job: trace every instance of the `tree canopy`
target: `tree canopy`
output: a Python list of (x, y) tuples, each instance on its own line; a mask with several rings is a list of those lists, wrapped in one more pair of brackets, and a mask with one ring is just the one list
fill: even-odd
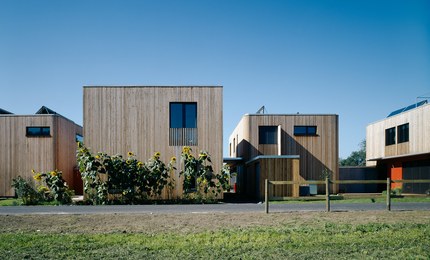
[(345, 159), (340, 159), (339, 163), (341, 167), (342, 166), (365, 166), (366, 164), (366, 140), (362, 140), (359, 145), (360, 149), (357, 151), (353, 151), (350, 155), (350, 156)]

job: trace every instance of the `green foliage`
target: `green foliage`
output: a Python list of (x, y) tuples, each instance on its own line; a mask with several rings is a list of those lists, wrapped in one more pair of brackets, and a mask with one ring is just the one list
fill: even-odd
[(39, 203), (41, 199), (41, 198), (40, 194), (36, 191), (32, 182), (26, 180), (20, 176), (16, 177), (18, 178), (13, 179), (12, 183), (12, 187), (15, 189), (15, 193), (19, 199), (21, 199), (24, 205), (35, 205)]
[[(395, 189), (391, 189), (390, 194), (390, 195), (394, 197), (398, 196), (402, 196), (402, 189), (400, 188), (393, 188)], [(383, 196), (386, 196), (387, 192), (387, 190), (384, 190), (382, 193)]]
[(339, 163), (341, 167), (342, 166), (365, 166), (366, 164), (366, 140), (364, 140), (359, 144), (360, 148), (358, 151), (353, 151), (349, 157), (345, 159), (341, 159)]
[(72, 201), (73, 191), (69, 189), (65, 181), (62, 177), (62, 172), (57, 170), (48, 172), (35, 173), (34, 178), (38, 183), (38, 192), (42, 197), (44, 201), (50, 201), (54, 200), (61, 204), (70, 204)]
[(182, 151), (181, 158), (184, 164), (184, 168), (179, 175), (184, 177), (183, 183), (184, 197), (186, 199), (199, 200), (197, 201), (208, 202), (215, 201), (220, 194), (222, 192), (230, 189), (230, 174), (228, 168), (224, 167), (219, 174), (214, 174), (210, 156), (206, 151), (201, 151), (198, 156), (193, 156), (191, 147), (185, 146)]
[(328, 169), (329, 168), (324, 167), (322, 171), (320, 176), (321, 180), (325, 180), (327, 178), (330, 180), (334, 179), (333, 178), (333, 172)]
[(84, 185), (84, 189), (87, 200), (94, 204), (104, 204), (118, 200), (120, 203), (131, 204), (139, 203), (152, 197), (160, 196), (164, 188), (168, 188), (173, 185), (170, 176), (175, 167), (176, 158), (173, 157), (167, 165), (160, 160), (160, 155), (158, 152), (145, 163), (138, 161), (133, 153), (129, 151), (127, 159), (119, 155), (110, 156), (104, 153), (99, 153), (95, 156), (82, 143), (78, 143), (77, 159)]
[(33, 177), (37, 182), (37, 188), (32, 181), (28, 181), (19, 176), (15, 179), (13, 179), (12, 187), (14, 187), (17, 195), (24, 205), (32, 205), (43, 204), (47, 202), (54, 202), (60, 204), (70, 204), (72, 200), (73, 191), (68, 188), (67, 184), (62, 177), (62, 172), (57, 170), (49, 172), (45, 172), (37, 173), (33, 169), (32, 171), (34, 175)]

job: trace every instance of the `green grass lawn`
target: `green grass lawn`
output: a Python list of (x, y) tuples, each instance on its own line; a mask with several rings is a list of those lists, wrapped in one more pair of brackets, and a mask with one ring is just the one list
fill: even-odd
[(20, 199), (9, 198), (7, 199), (0, 199), (0, 206), (15, 206), (20, 205), (22, 204), (22, 200)]
[(326, 223), (323, 227), (310, 225), (302, 226), (287, 225), (278, 227), (263, 227), (239, 229), (234, 228), (183, 234), (176, 232), (165, 232), (157, 234), (129, 234), (125, 233), (101, 234), (49, 234), (41, 232), (7, 233), (0, 233), (0, 254), (3, 259), (64, 259), (101, 259), (108, 258), (139, 259), (143, 258), (162, 259), (268, 259), (365, 259), (395, 258), (400, 259), (428, 259), (430, 255), (430, 224), (405, 223), (397, 224), (373, 223), (355, 225)]

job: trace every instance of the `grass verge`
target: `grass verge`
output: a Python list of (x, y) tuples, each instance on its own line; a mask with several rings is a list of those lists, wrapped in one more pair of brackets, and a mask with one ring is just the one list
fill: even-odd
[[(241, 214), (229, 214), (197, 215), (189, 214), (143, 215), (47, 216), (1, 216), (2, 221), (7, 221), (15, 227), (4, 224), (0, 230), (0, 254), (3, 259), (57, 259), (61, 258), (72, 259), (142, 259), (310, 259), (382, 259), (386, 258), (407, 259), (430, 259), (430, 218), (426, 212), (360, 212), (344, 213)], [(233, 221), (235, 225), (227, 225)], [(182, 230), (187, 226), (187, 232)], [(87, 227), (92, 224), (92, 229)]]
[(139, 234), (48, 234), (33, 233), (13, 234), (0, 234), (0, 253), (5, 259), (40, 258), (48, 259), (69, 258), (94, 258), (98, 259), (109, 258), (143, 258), (166, 259), (178, 258), (193, 259), (197, 258), (218, 259), (252, 259), (269, 258), (273, 259), (288, 258), (338, 259), (361, 258), (419, 258), (428, 259), (430, 255), (430, 226), (426, 224), (402, 224), (392, 225), (380, 223), (357, 225), (346, 225), (328, 224), (321, 228), (311, 227), (276, 227), (237, 229), (229, 229), (191, 234), (184, 234), (166, 233), (153, 235)]

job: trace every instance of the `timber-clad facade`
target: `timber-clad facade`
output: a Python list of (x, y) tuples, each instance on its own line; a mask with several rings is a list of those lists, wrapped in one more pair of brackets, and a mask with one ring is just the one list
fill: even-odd
[[(245, 165), (243, 176), (244, 180), (239, 178), (239, 182), (248, 195), (257, 193), (260, 199), (264, 193), (263, 185), (264, 181), (263, 177), (267, 176), (271, 180), (320, 180), (324, 170), (328, 170), (334, 179), (338, 179), (338, 115), (320, 115), (286, 114), (275, 115), (269, 114), (246, 114), (241, 120), (229, 138), (229, 156), (242, 158)], [(292, 188), (278, 188), (279, 192), (275, 192), (275, 196), (299, 196), (299, 188), (296, 186)], [(257, 166), (252, 158), (260, 158), (264, 160), (272, 159), (270, 163), (261, 161)], [(250, 179), (258, 179), (256, 186), (249, 182)], [(291, 162), (282, 163), (282, 158)], [(333, 191), (336, 192), (337, 188), (333, 185)], [(270, 169), (264, 166), (272, 165)]]
[[(368, 125), (366, 131), (366, 166), (376, 166), (381, 176), (388, 177), (394, 180), (412, 179), (430, 179), (430, 104), (425, 100), (404, 108), (392, 112), (387, 118)], [(401, 188), (404, 193), (430, 193), (430, 184), (425, 183), (419, 184), (409, 184), (393, 183), (391, 188)]]
[(11, 187), (13, 179), (19, 176), (32, 180), (33, 178), (32, 170), (39, 172), (51, 171), (56, 169), (63, 172), (63, 177), (71, 188), (76, 190), (78, 194), (82, 192), (82, 182), (76, 171), (76, 137), (82, 137), (82, 127), (76, 124), (70, 120), (43, 106), (35, 115), (17, 115), (10, 113), (0, 113), (0, 142), (2, 149), (0, 156), (0, 196), (15, 196), (15, 190)]
[[(110, 154), (120, 154), (124, 156), (130, 151), (137, 155), (139, 160), (146, 161), (156, 152), (160, 152), (162, 161), (168, 162), (173, 155), (178, 159), (177, 166), (178, 170), (173, 177), (175, 181), (174, 197), (182, 194), (182, 183), (179, 178), (180, 157), (183, 146), (190, 146), (194, 153), (204, 150), (208, 152), (211, 156), (215, 172), (220, 171), (222, 166), (222, 131), (223, 127), (222, 106), (222, 86), (115, 86), (111, 87), (97, 86), (84, 86), (84, 128), (85, 144), (93, 152), (104, 152)], [(167, 194), (162, 195), (167, 199)]]

